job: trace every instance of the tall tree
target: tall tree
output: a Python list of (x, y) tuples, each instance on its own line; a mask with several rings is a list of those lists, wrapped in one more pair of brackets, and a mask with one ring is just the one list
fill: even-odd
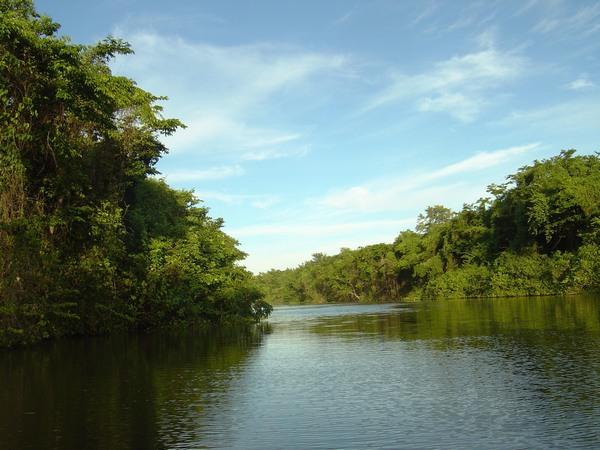
[[(179, 120), (163, 117), (160, 102), (165, 99), (141, 90), (133, 80), (112, 74), (108, 64), (113, 57), (133, 52), (127, 42), (110, 37), (93, 46), (80, 45), (56, 34), (60, 26), (49, 18), (37, 14), (30, 0), (0, 0), (0, 340), (34, 340), (46, 336), (68, 332), (91, 332), (107, 330), (119, 326), (136, 326), (169, 320), (177, 315), (160, 308), (162, 318), (148, 317), (149, 298), (161, 298), (167, 305), (177, 289), (185, 304), (209, 302), (209, 293), (199, 289), (197, 280), (190, 283), (185, 294), (163, 280), (155, 286), (171, 286), (160, 297), (148, 287), (149, 272), (157, 270), (153, 251), (163, 239), (170, 251), (185, 255), (178, 262), (198, 280), (216, 267), (227, 273), (219, 285), (208, 284), (202, 288), (224, 289), (238, 299), (222, 311), (252, 316), (256, 305), (259, 316), (268, 311), (257, 292), (242, 294), (241, 280), (251, 279), (235, 262), (244, 256), (236, 247), (236, 242), (220, 231), (222, 221), (209, 219), (206, 209), (197, 207), (192, 193), (177, 192), (148, 178), (156, 173), (155, 165), (166, 149), (159, 139), (183, 126)], [(249, 310), (239, 309), (237, 303), (251, 305)], [(204, 307), (194, 309), (215, 316)], [(161, 266), (161, 277), (170, 277)], [(223, 244), (210, 247), (208, 243), (217, 241)], [(157, 205), (165, 210), (156, 213)], [(199, 251), (203, 257), (193, 258)]]

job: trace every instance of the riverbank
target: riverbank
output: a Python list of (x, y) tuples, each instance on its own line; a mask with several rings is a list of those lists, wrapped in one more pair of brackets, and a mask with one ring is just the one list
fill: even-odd
[(157, 176), (156, 164), (168, 150), (161, 140), (185, 126), (180, 120), (162, 116), (164, 98), (141, 89), (134, 80), (110, 72), (115, 58), (134, 52), (127, 42), (110, 36), (94, 45), (79, 45), (59, 32), (60, 25), (37, 13), (31, 0), (0, 2), (0, 94), (2, 122), (0, 132), (0, 346), (27, 344), (57, 336), (106, 334), (114, 331), (146, 329), (201, 320), (217, 323), (230, 316), (259, 320), (269, 315), (270, 308), (252, 282), (251, 274), (238, 264), (245, 256), (235, 239), (222, 231), (223, 219), (210, 217), (208, 209), (191, 191), (174, 189)]
[(394, 242), (365, 246), (354, 250), (343, 249), (336, 255), (313, 254), (313, 258), (294, 269), (268, 271), (254, 277), (266, 295), (267, 301), (282, 303), (314, 303), (368, 301), (394, 301), (401, 298), (458, 298), (562, 294), (582, 292), (600, 288), (600, 157), (596, 155), (576, 156), (574, 151), (564, 151), (555, 157), (533, 163), (508, 176), (505, 184), (488, 186), (489, 197), (464, 206), (458, 213), (439, 205), (429, 207), (418, 217), (415, 229), (402, 231)]

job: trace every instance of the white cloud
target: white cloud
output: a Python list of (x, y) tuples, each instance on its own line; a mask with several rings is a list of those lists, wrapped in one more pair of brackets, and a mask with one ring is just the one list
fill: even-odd
[(279, 203), (281, 200), (279, 196), (266, 194), (234, 194), (222, 192), (205, 190), (199, 190), (195, 193), (200, 199), (216, 201), (232, 205), (248, 204), (257, 209), (266, 209)]
[(160, 13), (153, 13), (138, 9), (132, 14), (125, 15), (121, 20), (121, 28), (126, 29), (138, 29), (142, 27), (155, 29), (169, 27), (180, 29), (184, 26), (221, 27), (228, 25), (228, 21), (223, 17), (205, 12), (188, 10), (185, 16), (170, 13), (163, 9)]
[(357, 5), (353, 7), (348, 11), (336, 18), (333, 22), (334, 25), (342, 25), (350, 21), (352, 17), (353, 17), (357, 9)]
[(582, 76), (574, 80), (568, 84), (567, 83), (567, 88), (571, 90), (582, 90), (593, 87), (596, 85), (588, 79), (587, 76)]
[(316, 201), (325, 208), (330, 208), (347, 213), (367, 213), (409, 211), (423, 208), (428, 205), (437, 204), (442, 204), (452, 207), (456, 206), (457, 198), (462, 202), (468, 199), (474, 200), (485, 193), (481, 186), (474, 186), (464, 182), (458, 182), (433, 185), (424, 187), (421, 183), (399, 180), (377, 183), (376, 186), (358, 186), (332, 193)]
[[(529, 130), (534, 130), (548, 136), (558, 132), (562, 133), (567, 132), (571, 133), (574, 137), (578, 135), (573, 133), (587, 132), (598, 129), (598, 117), (600, 117), (600, 100), (597, 96), (587, 96), (564, 102), (543, 107), (514, 111), (502, 119), (491, 124), (511, 128), (521, 127), (524, 123)], [(573, 145), (573, 141), (565, 144), (568, 145)]]
[(505, 162), (510, 161), (512, 157), (525, 153), (539, 147), (538, 143), (514, 147), (488, 152), (481, 152), (456, 163), (448, 165), (430, 173), (414, 177), (395, 179), (376, 180), (366, 184), (331, 193), (315, 201), (324, 207), (351, 212), (361, 212), (366, 213), (408, 210), (415, 208), (421, 208), (433, 204), (445, 204), (452, 207), (458, 200), (463, 201), (474, 200), (485, 193), (484, 186), (468, 183), (462, 180), (447, 182), (443, 184), (435, 184), (434, 181), (465, 173), (469, 174), (491, 168)]
[(250, 151), (242, 154), (241, 157), (243, 160), (254, 161), (259, 161), (269, 159), (276, 159), (292, 157), (302, 157), (307, 155), (310, 151), (310, 147), (307, 145), (296, 148), (292, 147), (283, 149), (277, 148), (272, 148)]
[(419, 111), (428, 111), (445, 112), (463, 121), (473, 120), (485, 103), (485, 95), (501, 85), (521, 75), (526, 67), (526, 59), (510, 52), (501, 52), (490, 46), (489, 48), (476, 52), (454, 57), (436, 64), (432, 70), (416, 75), (396, 74), (389, 86), (374, 96), (360, 112), (365, 112), (400, 102), (413, 101)]
[[(439, 7), (437, 3), (432, 1), (416, 16), (412, 22), (412, 25), (417, 25), (424, 20), (434, 15), (438, 11)], [(423, 4), (419, 3), (419, 7)]]
[[(514, 163), (518, 156), (537, 149), (539, 144), (530, 144), (492, 151), (482, 152), (420, 176), (378, 180), (333, 193), (320, 198), (307, 200), (305, 209), (294, 208), (290, 215), (275, 222), (228, 228), (227, 232), (242, 242), (242, 249), (250, 254), (244, 263), (250, 270), (256, 273), (274, 268), (281, 269), (295, 266), (311, 258), (312, 253), (336, 254), (343, 247), (353, 248), (383, 242), (392, 242), (401, 230), (414, 227), (416, 212), (429, 205), (442, 204), (457, 209), (466, 201), (474, 201), (486, 194), (486, 184), (473, 181), (476, 172), (495, 167), (506, 162)], [(471, 174), (470, 180), (465, 180), (462, 174)], [(389, 219), (389, 216), (410, 218)]]
[(553, 31), (561, 26), (561, 21), (557, 19), (552, 19), (544, 18), (534, 26), (533, 31), (541, 33), (547, 33)]
[[(303, 51), (292, 47), (267, 43), (250, 45), (228, 46), (213, 45), (202, 42), (191, 42), (175, 36), (165, 36), (149, 32), (125, 32), (117, 29), (116, 34), (124, 37), (136, 51), (135, 55), (117, 59), (113, 65), (113, 70), (136, 79), (144, 89), (171, 97), (165, 108), (165, 113), (179, 118), (189, 127), (164, 140), (173, 153), (188, 151), (225, 154), (230, 156), (260, 154), (261, 159), (299, 154), (297, 148), (309, 145), (302, 133), (284, 129), (272, 118), (277, 116), (271, 110), (274, 104), (278, 104), (295, 95), (306, 101), (298, 92), (310, 85), (319, 90), (320, 84), (311, 83), (318, 76), (321, 83), (326, 76), (334, 77), (342, 74), (348, 64), (348, 58), (342, 55)], [(278, 101), (272, 103), (274, 96)]]
[(370, 229), (379, 229), (387, 227), (398, 229), (414, 223), (412, 219), (404, 220), (385, 220), (354, 222), (334, 223), (290, 223), (247, 226), (228, 230), (228, 233), (236, 237), (285, 235), (287, 237), (336, 235)]
[(472, 98), (459, 93), (442, 93), (433, 97), (425, 97), (417, 101), (417, 110), (424, 112), (428, 111), (437, 112), (449, 112), (463, 122), (469, 122), (475, 119), (480, 111), (483, 101)]
[(555, 6), (549, 9), (554, 13), (549, 17), (545, 17), (541, 20), (533, 27), (533, 31), (538, 33), (545, 34), (556, 32), (562, 35), (581, 35), (586, 36), (600, 31), (600, 3), (592, 2), (591, 4), (582, 7), (570, 14), (564, 14), (564, 8), (559, 8)]
[(186, 128), (164, 139), (165, 144), (177, 152), (192, 151), (196, 153), (208, 153), (213, 151), (216, 145), (225, 152), (231, 152), (242, 155), (242, 159), (255, 159), (243, 156), (255, 153), (261, 153), (266, 156), (261, 159), (267, 159), (271, 157), (285, 157), (289, 151), (292, 155), (298, 152), (294, 149), (290, 150), (278, 150), (292, 142), (302, 140), (302, 135), (297, 133), (287, 133), (282, 131), (251, 126), (228, 117), (212, 116), (197, 116), (186, 121)]
[(297, 267), (302, 261), (306, 261), (310, 259), (313, 252), (306, 250), (291, 251), (287, 246), (283, 245), (275, 246), (273, 245), (268, 248), (262, 247), (246, 247), (243, 244), (240, 248), (248, 254), (246, 258), (241, 264), (255, 274), (268, 271), (272, 269), (280, 270)]
[(514, 15), (516, 16), (520, 16), (526, 13), (527, 13), (539, 4), (539, 0), (528, 0), (527, 2), (523, 3), (523, 5), (516, 11)]
[[(144, 32), (130, 34), (117, 32), (131, 42), (136, 52), (136, 57), (128, 57), (126, 64), (136, 69), (152, 68), (160, 68), (161, 61), (169, 61), (169, 70), (161, 71), (175, 79), (187, 79), (193, 83), (209, 78), (215, 83), (209, 87), (205, 87), (198, 83), (195, 90), (187, 93), (194, 96), (198, 90), (205, 94), (209, 94), (210, 99), (220, 98), (223, 93), (229, 94), (222, 100), (229, 104), (243, 105), (250, 101), (259, 100), (288, 85), (304, 81), (312, 76), (327, 71), (342, 69), (347, 62), (347, 57), (334, 54), (330, 55), (311, 52), (305, 52), (285, 46), (270, 44), (262, 44), (231, 46), (220, 46), (199, 42), (190, 42), (179, 37), (167, 36)], [(160, 53), (169, 57), (165, 59), (159, 58)], [(182, 86), (187, 89), (193, 86)]]
[(200, 169), (196, 170), (192, 169), (188, 170), (181, 170), (167, 171), (162, 175), (170, 182), (192, 182), (211, 181), (218, 180), (235, 176), (239, 176), (245, 173), (244, 168), (238, 165), (232, 166), (219, 166), (206, 169)]
[(251, 206), (252, 206), (258, 209), (267, 209), (275, 205), (280, 202), (279, 198), (275, 196), (257, 196), (256, 199), (250, 202)]
[(477, 17), (473, 16), (462, 16), (447, 27), (447, 31), (453, 31), (461, 29), (472, 26)]
[(482, 152), (478, 153), (473, 156), (456, 163), (451, 164), (433, 172), (425, 177), (426, 180), (431, 180), (459, 174), (482, 170), (496, 166), (507, 161), (512, 157), (535, 149), (539, 147), (541, 143), (532, 143), (521, 146), (517, 146), (499, 150), (487, 152)]

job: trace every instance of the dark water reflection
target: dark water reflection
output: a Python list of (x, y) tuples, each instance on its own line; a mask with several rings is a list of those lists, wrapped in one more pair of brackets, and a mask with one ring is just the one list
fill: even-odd
[(270, 320), (270, 332), (237, 329), (204, 332), (158, 333), (146, 336), (68, 340), (27, 349), (0, 353), (0, 377), (4, 388), (0, 393), (0, 448), (358, 448), (600, 448), (600, 299), (596, 297), (475, 300), (393, 305), (355, 305), (277, 308)]
[(0, 355), (0, 377), (3, 387), (0, 393), (0, 449), (35, 449), (58, 448), (73, 449), (146, 449), (171, 447), (181, 440), (188, 442), (202, 438), (207, 430), (201, 420), (206, 409), (222, 401), (232, 379), (238, 377), (248, 356), (261, 343), (262, 335), (259, 330), (230, 329), (155, 333), (150, 335), (122, 336), (64, 340), (23, 350), (3, 351)]

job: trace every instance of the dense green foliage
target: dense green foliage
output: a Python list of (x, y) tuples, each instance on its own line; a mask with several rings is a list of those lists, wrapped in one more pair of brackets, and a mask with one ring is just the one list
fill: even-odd
[(111, 37), (93, 46), (78, 45), (56, 34), (59, 26), (47, 17), (39, 16), (28, 0), (0, 0), (0, 343), (28, 342), (52, 335), (103, 332), (117, 328), (146, 327), (201, 318), (214, 321), (233, 316), (249, 317), (257, 320), (271, 312), (248, 272), (235, 264), (244, 257), (236, 242), (220, 230), (223, 221), (211, 219), (190, 192), (176, 191), (151, 176), (156, 174), (154, 166), (166, 149), (158, 139), (182, 126), (178, 120), (162, 118), (159, 100), (164, 100), (139, 88), (132, 80), (111, 74), (107, 63), (116, 55), (132, 53), (127, 43)]
[(312, 260), (295, 269), (266, 272), (257, 278), (267, 293), (267, 300), (282, 303), (307, 302), (311, 303), (397, 300), (403, 298), (527, 296), (571, 293), (600, 287), (600, 159), (599, 155), (575, 156), (572, 149), (547, 160), (537, 161), (507, 177), (507, 183), (488, 187), (491, 197), (463, 207), (458, 214), (442, 206), (429, 207), (418, 219), (416, 231), (402, 231), (393, 244), (380, 244), (352, 250), (344, 249), (336, 256), (314, 255)]

